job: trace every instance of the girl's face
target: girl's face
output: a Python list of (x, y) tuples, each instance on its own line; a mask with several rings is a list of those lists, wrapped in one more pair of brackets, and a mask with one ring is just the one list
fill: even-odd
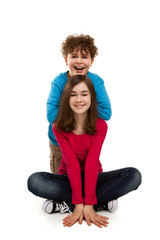
[(70, 107), (73, 111), (74, 113), (78, 114), (82, 114), (87, 113), (87, 112), (91, 105), (91, 97), (90, 92), (87, 86), (84, 82), (80, 82), (80, 83), (73, 87), (71, 94), (69, 103)]
[(82, 54), (80, 49), (77, 51), (75, 48), (74, 51), (68, 55), (65, 59), (66, 65), (68, 66), (69, 70), (69, 72), (70, 76), (79, 75), (87, 75), (87, 73), (90, 67), (91, 67), (94, 60), (95, 59), (91, 59), (91, 54), (84, 51), (82, 51)]

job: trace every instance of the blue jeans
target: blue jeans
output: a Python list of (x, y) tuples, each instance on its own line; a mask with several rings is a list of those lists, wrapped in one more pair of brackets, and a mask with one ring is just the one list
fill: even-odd
[[(95, 210), (102, 205), (106, 204), (110, 201), (118, 198), (134, 190), (136, 190), (141, 183), (141, 173), (135, 168), (128, 167), (130, 168), (125, 168), (108, 172), (99, 173), (97, 184), (96, 192), (97, 198), (97, 204), (94, 206)], [(70, 207), (73, 211), (73, 206), (71, 203), (72, 199), (70, 183), (67, 175), (62, 175), (44, 172), (36, 172), (31, 175), (28, 179), (28, 189), (35, 195), (47, 199), (51, 199), (57, 201), (65, 201)], [(82, 174), (82, 189), (84, 189), (84, 174)], [(84, 190), (83, 195), (84, 197)]]

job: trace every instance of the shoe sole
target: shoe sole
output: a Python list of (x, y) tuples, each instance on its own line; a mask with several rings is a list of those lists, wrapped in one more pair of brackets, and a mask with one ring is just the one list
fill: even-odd
[(42, 210), (47, 213), (52, 213), (53, 208), (53, 204), (51, 200), (47, 200), (43, 203), (42, 207)]
[(115, 211), (118, 207), (118, 200), (116, 199), (117, 200), (113, 200), (108, 203), (108, 211), (111, 212)]

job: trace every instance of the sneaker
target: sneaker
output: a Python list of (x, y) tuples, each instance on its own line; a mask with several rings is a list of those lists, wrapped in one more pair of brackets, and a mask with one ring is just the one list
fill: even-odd
[(109, 202), (108, 203), (108, 211), (111, 212), (115, 211), (118, 207), (118, 200), (116, 199), (114, 200), (113, 200)]
[(68, 206), (64, 201), (62, 202), (56, 202), (53, 200), (47, 200), (43, 203), (42, 208), (42, 210), (45, 212), (51, 214), (49, 213), (62, 212), (60, 213), (70, 212), (70, 210)]
[(104, 204), (96, 209), (97, 211), (101, 210), (105, 210), (111, 212), (115, 211), (117, 209), (118, 205), (118, 200), (116, 199), (114, 200), (113, 200), (109, 202), (106, 204)]

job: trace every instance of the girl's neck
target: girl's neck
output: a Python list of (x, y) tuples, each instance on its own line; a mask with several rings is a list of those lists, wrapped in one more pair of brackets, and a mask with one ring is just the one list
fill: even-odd
[(74, 118), (76, 123), (76, 128), (72, 131), (75, 133), (79, 135), (84, 133), (84, 128), (87, 115), (87, 113), (83, 114), (74, 114)]

